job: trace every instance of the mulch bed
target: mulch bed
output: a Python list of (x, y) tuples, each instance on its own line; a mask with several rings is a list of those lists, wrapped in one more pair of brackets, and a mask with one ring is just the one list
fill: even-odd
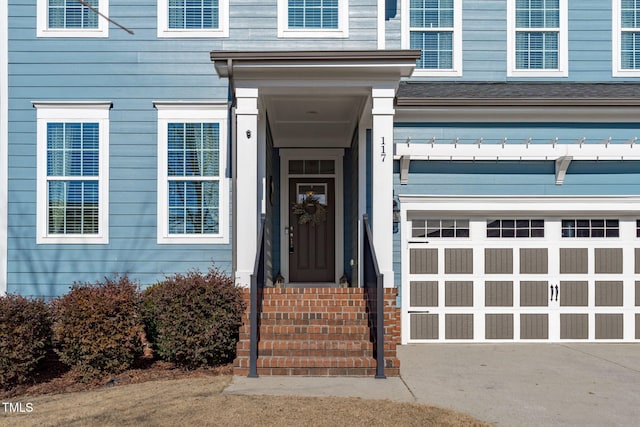
[(93, 390), (114, 385), (124, 385), (151, 381), (190, 378), (208, 376), (233, 375), (233, 368), (231, 364), (221, 366), (200, 368), (193, 370), (187, 370), (177, 367), (172, 363), (142, 358), (137, 359), (132, 369), (128, 370), (116, 375), (111, 374), (88, 381), (82, 381), (81, 376), (59, 361), (55, 353), (51, 352), (43, 361), (31, 384), (23, 384), (9, 390), (0, 390), (0, 399), (4, 399), (19, 396), (32, 396)]

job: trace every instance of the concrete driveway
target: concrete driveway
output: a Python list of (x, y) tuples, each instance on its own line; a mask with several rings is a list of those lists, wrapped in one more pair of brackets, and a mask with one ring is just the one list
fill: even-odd
[(412, 345), (399, 347), (398, 351), (401, 362), (401, 376), (416, 402), (452, 408), (499, 426), (640, 426), (640, 344), (525, 344), (473, 345), (457, 344), (452, 345)]

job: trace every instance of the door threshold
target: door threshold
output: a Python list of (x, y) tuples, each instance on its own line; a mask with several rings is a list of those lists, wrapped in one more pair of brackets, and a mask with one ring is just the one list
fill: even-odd
[(290, 282), (284, 285), (285, 288), (338, 288), (342, 287), (338, 284), (333, 282)]

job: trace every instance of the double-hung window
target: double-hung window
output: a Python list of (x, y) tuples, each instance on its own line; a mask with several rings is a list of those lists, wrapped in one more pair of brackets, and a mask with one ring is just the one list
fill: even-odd
[(402, 7), (402, 48), (418, 49), (422, 52), (414, 74), (418, 76), (458, 76), (462, 75), (462, 0), (403, 0)]
[(278, 0), (278, 37), (348, 37), (348, 0)]
[(108, 243), (108, 176), (109, 168), (108, 162), (109, 112), (111, 102), (86, 102), (72, 103), (34, 102), (37, 112), (37, 244), (70, 243), (104, 244)]
[(612, 39), (613, 43), (612, 47), (613, 77), (636, 77), (640, 76), (640, 0), (613, 0), (612, 5)]
[(108, 21), (100, 17), (96, 10), (108, 17), (108, 0), (84, 0), (90, 7), (76, 0), (37, 0), (37, 37), (108, 37)]
[(527, 77), (568, 76), (567, 7), (567, 0), (508, 0), (508, 24), (509, 28), (508, 41), (508, 75)]
[(227, 217), (228, 213), (228, 184), (225, 176), (227, 121), (227, 103), (218, 104), (208, 103), (193, 105), (187, 105), (168, 102), (155, 102), (158, 114), (158, 243), (228, 243)]
[(157, 4), (158, 24), (157, 37), (228, 37), (229, 0), (158, 0)]

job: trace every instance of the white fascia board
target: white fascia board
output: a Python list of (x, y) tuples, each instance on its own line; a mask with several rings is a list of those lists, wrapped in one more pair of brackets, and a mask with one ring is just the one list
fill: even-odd
[(4, 295), (7, 290), (8, 256), (8, 6), (7, 2), (0, 2), (0, 296)]
[(414, 195), (400, 194), (399, 198), (403, 209), (407, 211), (418, 210), (435, 214), (442, 213), (465, 215), (520, 214), (565, 214), (569, 212), (576, 214), (610, 214), (614, 212), (623, 215), (636, 215), (640, 208), (640, 197), (636, 195), (622, 196), (609, 196), (605, 195), (587, 196), (466, 196)]
[(399, 159), (403, 156), (411, 156), (411, 160), (548, 160), (555, 160), (561, 157), (570, 157), (574, 160), (640, 160), (640, 144), (540, 144), (509, 143), (503, 144), (462, 144), (439, 142), (441, 143), (414, 143), (410, 144), (402, 143), (395, 144), (395, 158)]

